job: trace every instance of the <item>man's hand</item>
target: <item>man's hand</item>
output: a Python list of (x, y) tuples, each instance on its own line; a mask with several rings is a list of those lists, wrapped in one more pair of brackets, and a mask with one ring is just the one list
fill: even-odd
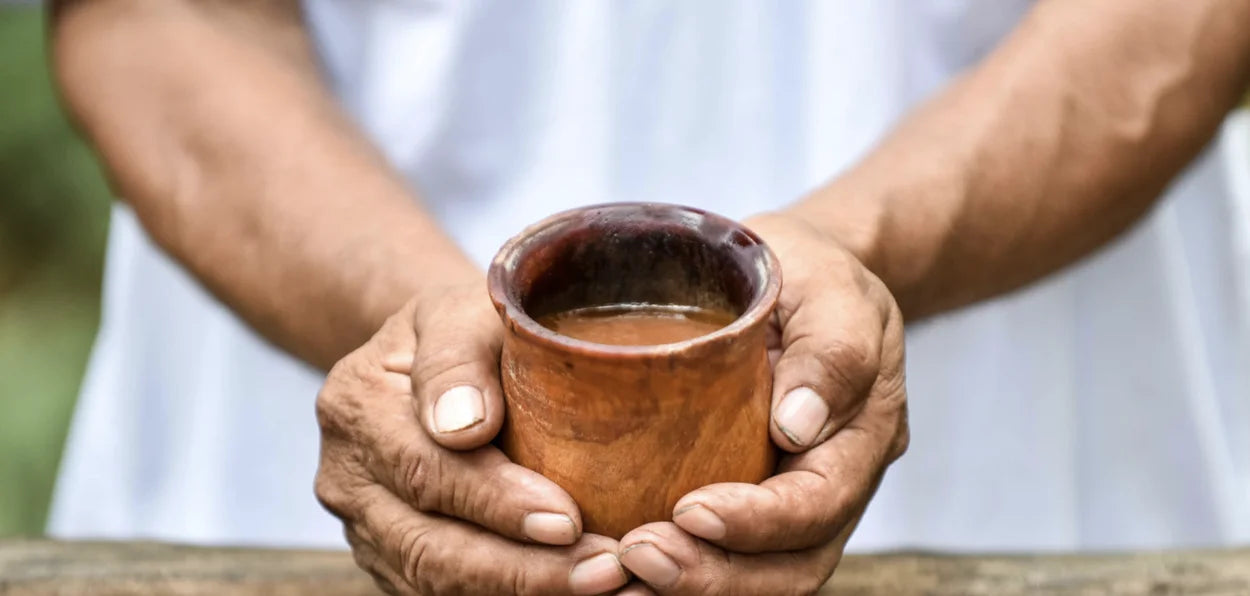
[(747, 223), (773, 247), (783, 267), (783, 284), (775, 317), (774, 378), (771, 434), (775, 443), (793, 454), (783, 459), (777, 475), (759, 484), (726, 483), (703, 487), (683, 497), (675, 507), (673, 521), (647, 524), (625, 535), (620, 542), (620, 560), (632, 572), (659, 593), (741, 593), (745, 594), (814, 593), (827, 581), (840, 559), (844, 547), (888, 465), (904, 453), (908, 444), (902, 316), (886, 287), (852, 255), (802, 221), (781, 215), (768, 215)]
[(615, 555), (618, 543), (603, 536), (583, 534), (579, 512), (571, 497), (549, 479), (513, 463), (488, 441), (496, 434), (505, 416), (497, 371), (503, 329), (481, 283), (424, 292), (389, 319), (373, 339), (336, 364), (316, 402), (322, 434), (322, 450), (315, 491), (324, 506), (344, 521), (346, 535), (359, 565), (372, 574), (381, 588), (392, 594), (601, 593), (618, 588), (628, 580)]

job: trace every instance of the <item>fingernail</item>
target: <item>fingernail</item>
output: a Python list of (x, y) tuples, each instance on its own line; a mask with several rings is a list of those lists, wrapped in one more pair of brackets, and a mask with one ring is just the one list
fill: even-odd
[(808, 446), (813, 443), (826, 423), (829, 416), (829, 406), (813, 389), (801, 387), (791, 391), (785, 395), (775, 411), (774, 418), (780, 429), (796, 446)]
[(616, 556), (611, 553), (601, 553), (577, 563), (570, 572), (569, 579), (570, 590), (578, 594), (598, 594), (610, 591), (626, 583), (627, 577)]
[(481, 422), (484, 418), (484, 405), (482, 393), (472, 386), (462, 385), (448, 390), (439, 397), (435, 404), (433, 413), (435, 426), (435, 430), (440, 433), (445, 433), (463, 430)]
[(576, 541), (577, 534), (576, 527), (571, 519), (567, 515), (554, 513), (537, 512), (526, 515), (523, 521), (523, 531), (526, 536), (537, 542), (555, 545), (569, 545)]
[(674, 522), (683, 529), (701, 538), (712, 540), (718, 540), (724, 537), (726, 533), (726, 526), (720, 517), (702, 505), (695, 504), (677, 511), (674, 516)]
[(634, 575), (652, 585), (663, 588), (673, 584), (681, 573), (681, 568), (669, 557), (659, 549), (649, 542), (640, 542), (627, 548), (622, 552), (620, 560)]

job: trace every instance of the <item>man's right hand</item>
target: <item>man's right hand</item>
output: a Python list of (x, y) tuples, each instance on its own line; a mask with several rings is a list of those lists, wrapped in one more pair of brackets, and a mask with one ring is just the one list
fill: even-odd
[(578, 507), (567, 493), (545, 477), (513, 463), (490, 443), (505, 417), (497, 369), (503, 328), (480, 282), (424, 294), (393, 315), (370, 341), (340, 361), (331, 371), (316, 403), (323, 444), (315, 489), (321, 504), (342, 520), (357, 563), (389, 594), (503, 593), (588, 594), (607, 592), (624, 585), (628, 577), (616, 559), (617, 541), (583, 532)]

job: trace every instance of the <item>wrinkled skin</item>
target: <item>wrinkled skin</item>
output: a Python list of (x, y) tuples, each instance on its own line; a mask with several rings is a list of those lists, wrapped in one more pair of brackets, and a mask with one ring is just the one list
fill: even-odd
[[(319, 396), (317, 410), (322, 432), (322, 451), (316, 486), (320, 502), (341, 519), (358, 564), (387, 592), (399, 594), (496, 593), (564, 594), (613, 592), (636, 594), (782, 594), (815, 592), (833, 573), (849, 536), (888, 465), (905, 451), (908, 440), (904, 378), (902, 316), (884, 285), (846, 251), (802, 222), (776, 214), (747, 222), (769, 242), (781, 261), (784, 279), (769, 347), (774, 366), (772, 439), (787, 452), (775, 476), (758, 485), (731, 483), (702, 487), (679, 500), (672, 521), (645, 524), (617, 540), (583, 533), (576, 503), (554, 483), (511, 462), (491, 442), (504, 418), (497, 368), (503, 330), (481, 283), (432, 290), (411, 300), (370, 341), (334, 366)], [(441, 395), (467, 385), (478, 389), (482, 402), (470, 425), (440, 433), (434, 405)], [(537, 512), (566, 518), (572, 529), (568, 533), (535, 531), (525, 516)], [(781, 402), (797, 388), (808, 405)]]

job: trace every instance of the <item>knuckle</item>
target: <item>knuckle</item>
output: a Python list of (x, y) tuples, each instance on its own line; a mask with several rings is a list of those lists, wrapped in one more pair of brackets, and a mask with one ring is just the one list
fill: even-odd
[(344, 503), (343, 492), (338, 485), (324, 469), (319, 469), (316, 475), (314, 483), (314, 492), (317, 499), (322, 506), (337, 517), (344, 518), (342, 510)]
[(440, 470), (435, 474), (438, 479), (437, 487), (431, 486), (425, 493), (425, 505), (440, 512), (457, 517), (474, 521), (483, 519), (473, 507), (474, 503), (472, 499), (473, 491), (468, 482), (463, 481), (455, 474), (445, 474)]
[(526, 570), (525, 566), (509, 565), (503, 571), (505, 578), (505, 585), (509, 586), (512, 594), (543, 594), (550, 593), (554, 588), (554, 586), (537, 586), (531, 580), (531, 576)]
[(324, 435), (341, 435), (344, 431), (348, 417), (343, 415), (344, 411), (341, 398), (342, 394), (336, 384), (332, 381), (327, 381), (317, 396), (315, 402), (315, 411), (318, 424)]
[(833, 385), (832, 389), (855, 395), (861, 395), (871, 386), (877, 375), (879, 363), (879, 356), (870, 346), (869, 342), (836, 339), (828, 342), (820, 349), (815, 351), (814, 356), (829, 380)]
[(314, 495), (324, 509), (345, 522), (355, 519), (364, 504), (362, 489), (364, 485), (363, 480), (337, 464), (323, 460), (314, 479)]
[(385, 369), (377, 358), (362, 358), (350, 361), (344, 371), (344, 384), (348, 392), (362, 397), (374, 397), (394, 394), (395, 392), (387, 381)]
[(315, 413), (323, 437), (354, 438), (368, 437), (376, 433), (379, 406), (387, 406), (386, 401), (390, 400), (399, 403), (394, 384), (388, 382), (386, 373), (381, 366), (355, 356), (350, 356), (335, 364), (318, 393), (315, 402)]
[(895, 436), (890, 455), (890, 461), (896, 460), (902, 457), (908, 450), (910, 443), (910, 426), (906, 417), (904, 417)]
[(477, 498), (478, 490), (453, 470), (464, 462), (448, 461), (435, 451), (412, 448), (406, 451), (395, 468), (402, 498), (417, 510), (425, 512), (436, 512), (471, 521), (485, 520), (484, 515), (491, 506), (487, 499)]
[(412, 585), (417, 586), (423, 593), (438, 592), (436, 582), (439, 575), (434, 556), (430, 556), (429, 542), (426, 538), (426, 533), (418, 528), (405, 528), (393, 536), (397, 556), (402, 566), (402, 574)]
[(399, 459), (399, 465), (395, 468), (397, 476), (397, 484), (411, 505), (422, 511), (430, 511), (438, 508), (437, 490), (435, 489), (438, 480), (436, 455), (426, 453), (419, 449), (410, 448), (405, 450), (403, 454)]
[(367, 376), (356, 358), (349, 356), (335, 364), (318, 394), (315, 403), (315, 409), (318, 422), (325, 434), (342, 434), (358, 422), (367, 410), (362, 400), (369, 392), (360, 390), (361, 380)]
[(328, 423), (332, 422), (335, 417), (338, 399), (341, 392), (342, 361), (333, 366), (315, 399), (315, 410), (319, 424), (324, 428)]
[(872, 342), (862, 339), (848, 339), (832, 340), (825, 349), (832, 366), (844, 372), (844, 374), (859, 384), (863, 384), (876, 376), (879, 364), (879, 352), (873, 348)]
[(461, 482), (449, 482), (447, 488), (447, 499), (450, 503), (450, 511), (457, 515), (470, 520), (479, 521), (485, 521), (489, 519), (486, 515), (488, 507), (486, 503), (481, 499), (474, 498), (477, 491)]
[(464, 457), (454, 453), (450, 456), (427, 454), (421, 459), (420, 470), (414, 469), (408, 472), (414, 492), (413, 496), (414, 506), (423, 511), (434, 511), (447, 515), (485, 525), (496, 530), (514, 525), (508, 522), (510, 511), (508, 505), (512, 500), (512, 495), (497, 490), (501, 478), (496, 475), (465, 474), (466, 470), (481, 466), (480, 460), (472, 456)]
[(324, 428), (327, 424), (332, 416), (333, 407), (329, 384), (322, 386), (315, 400), (315, 411), (319, 426)]
[(471, 482), (466, 479), (454, 483), (453, 490), (458, 512), (472, 520), (490, 521), (495, 527), (517, 526), (520, 522), (508, 523), (517, 512), (515, 505), (517, 496), (524, 493), (526, 487), (524, 483), (516, 481), (519, 469), (508, 466), (498, 467), (490, 467), (484, 452), (474, 452), (461, 457), (457, 465), (462, 468), (473, 468), (482, 472), (477, 482)]

